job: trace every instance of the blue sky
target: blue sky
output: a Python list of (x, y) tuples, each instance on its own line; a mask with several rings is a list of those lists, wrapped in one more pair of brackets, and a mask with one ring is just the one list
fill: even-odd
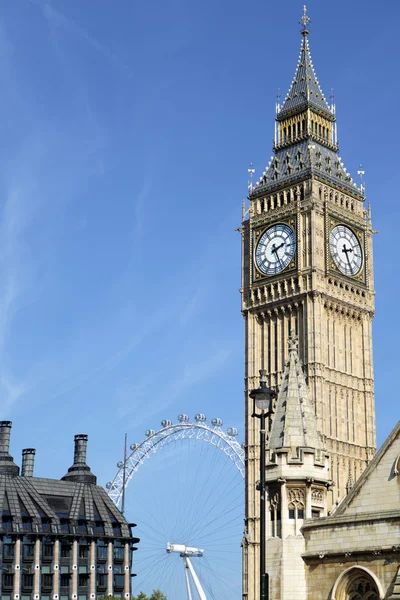
[[(247, 189), (247, 166), (252, 160), (258, 177), (270, 159), (277, 88), (285, 95), (294, 73), (300, 46), (301, 2), (269, 3), (259, 0), (205, 0), (200, 3), (177, 0), (131, 0), (84, 2), (80, 0), (8, 0), (0, 4), (1, 169), (0, 174), (0, 373), (1, 417), (14, 420), (12, 447), (16, 459), (22, 446), (38, 448), (36, 474), (61, 477), (71, 462), (73, 433), (89, 433), (89, 461), (102, 483), (112, 478), (121, 455), (124, 431), (131, 441), (139, 441), (148, 427), (156, 428), (162, 418), (175, 419), (180, 412), (223, 417), (227, 426), (243, 427), (243, 326), (240, 311), (240, 238), (241, 204)], [(369, 11), (364, 1), (329, 3), (313, 0), (308, 3), (311, 24), (310, 47), (316, 71), (326, 96), (334, 87), (342, 159), (353, 177), (362, 162), (375, 228), (375, 272), (377, 316), (374, 323), (374, 343), (378, 440), (381, 444), (399, 418), (395, 384), (398, 372), (397, 345), (400, 325), (396, 317), (398, 284), (398, 100), (400, 91), (398, 35), (399, 3), (385, 0)]]

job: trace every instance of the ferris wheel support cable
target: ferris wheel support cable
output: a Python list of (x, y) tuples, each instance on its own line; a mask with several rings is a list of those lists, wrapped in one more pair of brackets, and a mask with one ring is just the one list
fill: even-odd
[[(214, 489), (211, 487), (207, 493), (208, 495), (203, 499), (199, 498), (203, 506), (208, 506), (208, 511), (204, 516), (201, 523), (194, 522), (193, 527), (189, 532), (195, 536), (201, 532), (202, 533), (208, 528), (209, 522), (205, 519), (218, 507), (223, 506), (223, 508), (218, 514), (218, 518), (224, 515), (228, 508), (240, 498), (240, 502), (242, 501), (243, 491), (240, 492), (239, 495), (234, 498), (228, 506), (224, 506), (220, 499), (231, 496), (231, 494), (238, 488), (243, 488), (243, 484), (241, 480), (237, 478), (231, 478), (224, 490), (223, 495), (214, 497)], [(216, 460), (221, 462), (220, 467), (221, 467), (216, 476), (219, 481), (223, 481), (227, 477), (228, 473), (226, 469), (226, 464), (223, 459), (223, 455), (215, 452)], [(195, 510), (195, 504), (193, 504), (191, 508)], [(204, 485), (207, 483), (205, 480)]]
[(236, 505), (228, 511), (227, 508), (231, 507), (234, 502), (241, 501), (243, 493), (241, 492), (236, 498), (232, 500), (228, 507), (224, 507), (212, 520), (205, 523), (205, 521), (210, 514), (219, 504), (219, 499), (217, 498), (213, 505), (209, 507), (208, 511), (203, 518), (202, 523), (198, 523), (196, 531), (198, 530), (204, 533), (209, 526), (217, 520), (221, 518), (221, 516), (229, 514), (233, 510), (238, 506)]
[(240, 589), (241, 591), (241, 582), (240, 584), (236, 584), (232, 582), (232, 580), (227, 581), (225, 578), (221, 578), (220, 574), (216, 571), (215, 570), (210, 563), (206, 557), (205, 563), (207, 567), (207, 570), (213, 574), (218, 580), (226, 586), (227, 586), (236, 590), (236, 589)]

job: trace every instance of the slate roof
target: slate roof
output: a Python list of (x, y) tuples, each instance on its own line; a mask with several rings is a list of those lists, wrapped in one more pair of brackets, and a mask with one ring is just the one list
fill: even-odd
[[(41, 533), (45, 535), (60, 534), (66, 534), (96, 537), (123, 538), (127, 539), (131, 537), (130, 529), (126, 521), (102, 487), (98, 485), (31, 477), (0, 475), (0, 505), (2, 509), (2, 522), (0, 532), (4, 534), (17, 533)], [(104, 526), (104, 531), (100, 533), (97, 524)]]
[(308, 389), (303, 372), (301, 362), (298, 356), (298, 338), (292, 335), (289, 340), (289, 359), (286, 363), (278, 396), (275, 414), (269, 437), (269, 449), (273, 451), (282, 448), (312, 448), (316, 450), (322, 450), (323, 448), (321, 436), (317, 430), (317, 425), (314, 408), (309, 396)]
[(33, 462), (28, 464), (23, 460), (33, 461), (34, 450), (30, 448), (28, 453), (23, 452), (22, 475), (19, 475), (19, 467), (14, 463), (9, 451), (11, 421), (0, 421), (0, 508), (1, 512), (0, 533), (4, 535), (17, 534), (36, 534), (64, 536), (124, 539), (137, 542), (138, 538), (132, 538), (130, 526), (101, 486), (96, 485), (96, 479), (86, 462), (87, 434), (75, 435), (74, 462), (64, 477), (60, 480), (32, 477)]
[[(296, 183), (313, 176), (363, 200), (363, 192), (352, 179), (350, 175), (345, 168), (338, 154), (337, 146), (323, 140), (310, 130), (298, 138), (274, 147), (274, 153), (264, 172), (253, 188), (249, 196), (251, 200), (263, 193), (267, 193), (290, 184)], [(335, 121), (335, 117), (324, 96), (315, 73), (311, 58), (307, 36), (309, 31), (304, 29), (300, 55), (294, 78), (288, 93), (276, 117), (278, 121), (283, 119), (292, 113), (304, 111), (309, 107), (321, 114), (331, 121)]]
[(277, 119), (279, 120), (285, 117), (290, 113), (304, 110), (308, 107), (311, 107), (331, 120), (335, 119), (334, 115), (327, 103), (315, 73), (312, 61), (307, 37), (303, 35), (299, 59), (294, 77), (288, 93), (280, 110), (277, 115)]
[(260, 180), (256, 183), (250, 196), (258, 196), (261, 191), (266, 192), (280, 186), (310, 177), (315, 176), (360, 197), (362, 193), (345, 168), (341, 159), (335, 151), (313, 140), (304, 139), (287, 147), (281, 148), (274, 153)]

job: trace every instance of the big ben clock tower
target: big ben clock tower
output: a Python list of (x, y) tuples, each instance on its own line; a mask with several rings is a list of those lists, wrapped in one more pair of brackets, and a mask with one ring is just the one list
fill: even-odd
[(289, 356), (288, 339), (291, 334), (297, 334), (299, 342), (298, 354), (302, 364), (318, 429), (329, 457), (329, 475), (332, 482), (328, 498), (329, 507), (332, 511), (350, 484), (359, 477), (375, 452), (375, 422), (371, 328), (374, 311), (372, 248), (372, 229), (370, 213), (364, 206), (364, 190), (353, 182), (338, 153), (335, 108), (327, 103), (315, 73), (308, 43), (308, 17), (304, 9), (300, 58), (285, 101), (277, 107), (273, 156), (261, 178), (250, 191), (248, 217), (243, 220), (242, 309), (245, 322), (245, 402), (247, 467), (246, 492), (246, 528), (244, 558), (244, 598), (257, 598), (245, 581), (254, 578), (259, 535), (258, 530), (259, 431), (258, 420), (253, 418), (249, 391), (258, 386), (260, 369), (266, 369), (269, 387), (278, 389)]

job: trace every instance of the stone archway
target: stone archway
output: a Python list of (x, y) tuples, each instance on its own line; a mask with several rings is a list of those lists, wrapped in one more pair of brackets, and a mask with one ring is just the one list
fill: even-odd
[(367, 568), (359, 566), (353, 566), (343, 572), (336, 581), (331, 594), (331, 600), (384, 600), (384, 593), (381, 585), (375, 574)]

